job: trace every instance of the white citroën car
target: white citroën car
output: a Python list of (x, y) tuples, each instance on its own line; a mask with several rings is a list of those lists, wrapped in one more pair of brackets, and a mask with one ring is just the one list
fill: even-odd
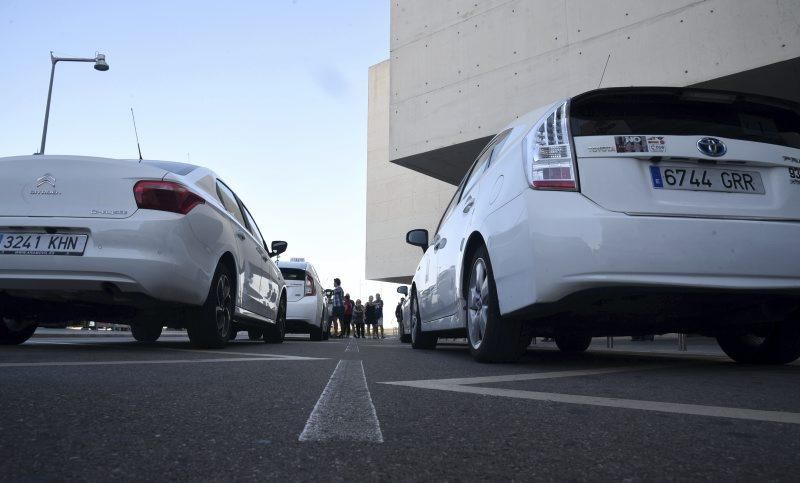
[(479, 361), (506, 361), (518, 359), (534, 336), (553, 336), (561, 351), (586, 351), (592, 336), (668, 333), (699, 333), (716, 337), (723, 351), (738, 362), (782, 364), (800, 357), (800, 106), (791, 102), (747, 94), (685, 88), (600, 88), (534, 111), (508, 125), (486, 146), (463, 179), (430, 241), (426, 230), (410, 230), (406, 241), (425, 250), (411, 287), (411, 335), (414, 348), (433, 348), (439, 335), (467, 335), (472, 355)]
[(29, 338), (39, 324), (60, 325), (84, 319), (129, 323), (136, 340), (153, 343), (160, 336), (163, 326), (186, 328), (192, 342), (199, 347), (223, 347), (237, 329), (264, 330), (267, 342), (282, 342), (285, 330), (286, 294), (285, 282), (272, 258), (286, 249), (286, 242), (276, 240), (268, 249), (254, 219), (240, 199), (211, 170), (183, 163), (121, 160), (73, 156), (40, 155), (0, 158), (0, 344), (20, 344)]

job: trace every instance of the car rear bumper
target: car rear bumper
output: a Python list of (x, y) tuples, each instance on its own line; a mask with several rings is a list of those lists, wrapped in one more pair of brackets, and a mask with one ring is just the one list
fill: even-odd
[(489, 250), (494, 270), (502, 314), (513, 312), (535, 304), (553, 303), (573, 294), (592, 289), (615, 287), (661, 288), (672, 293), (676, 288), (691, 291), (699, 289), (719, 292), (800, 293), (800, 223), (787, 222), (675, 217), (634, 216), (607, 211), (577, 193), (543, 192), (529, 190), (487, 218), (488, 232), (499, 234), (489, 239)]
[(36, 218), (0, 218), (0, 229), (18, 232), (43, 232), (45, 227), (61, 231), (89, 234), (87, 245), (83, 256), (15, 255), (0, 255), (0, 290), (12, 296), (57, 301), (88, 301), (109, 300), (115, 303), (136, 303), (140, 295), (162, 302), (195, 305), (201, 305), (206, 297), (214, 267), (206, 247), (199, 242), (186, 218), (175, 214), (141, 210), (126, 219)]
[(287, 329), (294, 327), (302, 328), (303, 325), (312, 326), (318, 326), (322, 317), (318, 312), (319, 302), (316, 296), (306, 296), (296, 301), (289, 301), (287, 304)]

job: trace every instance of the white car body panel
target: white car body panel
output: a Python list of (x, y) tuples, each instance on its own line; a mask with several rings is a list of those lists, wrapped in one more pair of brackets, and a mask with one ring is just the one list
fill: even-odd
[[(597, 153), (590, 150), (606, 146), (614, 146), (613, 136), (587, 136), (574, 138), (581, 180), (581, 193), (608, 210), (632, 214), (643, 214), (773, 220), (800, 220), (800, 185), (792, 184), (787, 167), (800, 167), (787, 159), (800, 159), (800, 149), (796, 149), (763, 143), (716, 137), (727, 145), (725, 160), (714, 161), (713, 165), (699, 163), (715, 160), (697, 151), (698, 136), (660, 136), (664, 142), (662, 153)], [(653, 190), (648, 167), (657, 164), (648, 160), (655, 155), (661, 158), (657, 165), (688, 168), (702, 166), (714, 168), (727, 168), (737, 171), (754, 171), (760, 173), (766, 194), (731, 195), (708, 191)]]

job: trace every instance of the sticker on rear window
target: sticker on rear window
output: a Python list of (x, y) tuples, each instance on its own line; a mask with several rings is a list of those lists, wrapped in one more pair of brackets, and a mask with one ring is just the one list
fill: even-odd
[(611, 153), (616, 152), (616, 150), (615, 146), (611, 145), (603, 145), (601, 146), (591, 146), (587, 147), (587, 151), (591, 152), (592, 153)]
[(793, 184), (800, 184), (800, 168), (788, 168), (790, 177), (790, 183)]
[(621, 153), (642, 152), (648, 152), (648, 146), (644, 136), (615, 136), (616, 151)]
[(647, 149), (650, 152), (660, 152), (662, 153), (666, 151), (666, 142), (664, 136), (651, 136), (647, 138)]

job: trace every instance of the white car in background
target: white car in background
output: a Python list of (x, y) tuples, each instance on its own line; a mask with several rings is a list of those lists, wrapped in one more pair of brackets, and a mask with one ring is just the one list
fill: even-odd
[(411, 287), (411, 334), (414, 348), (433, 348), (439, 335), (467, 335), (472, 355), (479, 361), (510, 361), (519, 358), (534, 336), (552, 336), (563, 351), (585, 351), (593, 336), (669, 333), (700, 333), (716, 337), (722, 349), (737, 362), (786, 364), (800, 357), (800, 106), (787, 101), (753, 95), (696, 89), (658, 87), (597, 89), (534, 111), (509, 124), (482, 151), (458, 187), (430, 241), (426, 230), (410, 230), (406, 241), (425, 250)]
[(286, 282), (288, 299), (286, 322), (286, 330), (290, 333), (309, 333), (312, 341), (328, 340), (330, 329), (327, 307), (324, 298), (324, 294), (319, 277), (313, 265), (303, 259), (294, 258), (290, 261), (279, 261), (278, 266)]
[(408, 296), (409, 292), (407, 286), (401, 286), (397, 288), (397, 293), (403, 295), (403, 298), (401, 306), (402, 319), (398, 325), (398, 332), (399, 338), (402, 343), (408, 343), (412, 342), (411, 329), (410, 323), (411, 319), (410, 314), (410, 299)]
[(286, 288), (279, 270), (271, 258), (286, 250), (286, 242), (274, 241), (268, 249), (252, 215), (233, 191), (210, 170), (189, 164), (155, 161), (138, 161), (72, 156), (41, 155), (0, 158), (0, 344), (20, 344), (29, 338), (39, 324), (62, 326), (73, 321), (96, 320), (130, 324), (133, 335), (138, 341), (153, 342), (160, 336), (163, 327), (186, 328), (193, 344), (213, 349), (225, 346), (235, 329), (265, 330), (267, 342), (282, 342), (285, 329)]

